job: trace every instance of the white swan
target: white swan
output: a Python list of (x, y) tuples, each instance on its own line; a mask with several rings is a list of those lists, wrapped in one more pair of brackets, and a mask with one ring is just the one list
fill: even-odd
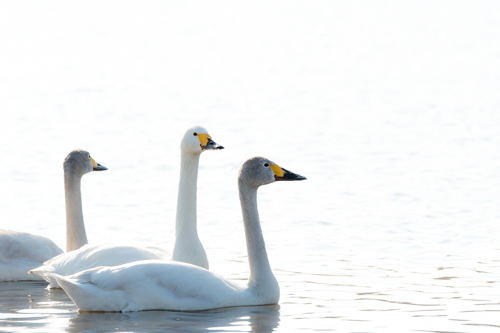
[(176, 218), (176, 235), (172, 258), (172, 260), (188, 263), (209, 269), (208, 259), (197, 233), (197, 180), (199, 160), (201, 152), (208, 150), (217, 150), (225, 148), (214, 142), (204, 127), (196, 126), (187, 130), (181, 143), (181, 163)]
[(35, 276), (28, 274), (29, 270), (37, 267), (47, 260), (63, 252), (56, 244), (49, 239), (45, 237), (28, 233), (5, 230), (0, 230), (0, 281), (24, 281), (43, 280), (42, 276)]
[[(80, 205), (73, 204), (67, 205), (67, 219), (78, 217), (75, 221), (68, 223), (68, 228), (78, 226), (74, 232), (68, 232), (68, 244), (70, 243), (70, 236), (74, 237), (71, 242), (80, 245), (71, 248), (68, 246), (68, 252), (58, 256), (44, 263), (44, 265), (30, 271), (31, 272), (45, 277), (49, 283), (49, 288), (55, 288), (59, 287), (56, 280), (49, 277), (43, 273), (53, 272), (63, 275), (69, 275), (98, 266), (115, 266), (136, 261), (157, 259), (166, 260), (170, 259), (170, 252), (160, 247), (150, 246), (146, 247), (142, 246), (107, 244), (87, 245), (79, 247), (87, 242), (86, 238), (77, 242), (85, 233), (83, 222), (83, 216), (81, 212), (81, 197), (75, 198), (67, 195), (66, 199), (68, 204), (68, 197)], [(205, 251), (198, 237), (196, 226), (196, 192), (199, 155), (206, 150), (224, 149), (215, 143), (203, 127), (196, 126), (186, 131), (181, 142), (181, 174), (179, 188), (176, 228), (176, 237), (173, 260), (185, 261), (208, 269), (208, 262)], [(78, 180), (78, 194), (80, 193)], [(76, 210), (73, 206), (77, 206)]]
[[(49, 239), (44, 237), (30, 234), (4, 230), (0, 230), (0, 281), (27, 280), (43, 280), (43, 277), (35, 275), (29, 275), (28, 271), (37, 267), (46, 261), (64, 252)], [(71, 250), (79, 247), (87, 243), (81, 208), (80, 179), (82, 174), (92, 171), (106, 170), (106, 168), (96, 163), (90, 156), (88, 152), (76, 150), (69, 154), (64, 163), (65, 185), (67, 224), (67, 250)]]
[(243, 216), (250, 269), (250, 276), (246, 287), (226, 280), (212, 272), (193, 265), (177, 262), (170, 262), (155, 260), (136, 262), (114, 267), (98, 267), (69, 276), (63, 276), (49, 272), (45, 275), (55, 278), (81, 311), (120, 311), (124, 312), (146, 310), (176, 310), (183, 311), (204, 310), (224, 307), (275, 304), (279, 301), (279, 285), (271, 270), (261, 229), (257, 207), (257, 188), (277, 180), (302, 180), (306, 178), (283, 169), (269, 160), (261, 157), (255, 157), (246, 161), (241, 167), (238, 179), (239, 193)]

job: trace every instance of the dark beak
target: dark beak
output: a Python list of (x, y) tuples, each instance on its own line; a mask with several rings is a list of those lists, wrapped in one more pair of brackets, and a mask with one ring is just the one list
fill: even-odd
[(108, 168), (105, 168), (107, 167), (101, 165), (98, 163), (97, 162), (97, 167), (95, 167), (94, 166), (93, 171), (101, 171), (108, 170)]
[(287, 170), (283, 168), (280, 168), (284, 171), (284, 175), (281, 177), (279, 177), (275, 175), (275, 180), (278, 181), (289, 181), (304, 180), (308, 179), (306, 177), (302, 176)]
[(201, 146), (202, 150), (219, 150), (224, 149), (224, 147), (216, 143), (210, 138), (208, 138), (208, 141), (206, 145), (205, 146)]

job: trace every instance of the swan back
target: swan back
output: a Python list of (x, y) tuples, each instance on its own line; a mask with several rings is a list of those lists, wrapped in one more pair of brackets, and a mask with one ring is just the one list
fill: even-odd
[(120, 311), (125, 312), (147, 310), (165, 310), (194, 311), (239, 305), (240, 297), (245, 297), (245, 288), (224, 279), (210, 271), (186, 263), (151, 260), (145, 260), (114, 267), (99, 267), (80, 272), (70, 276), (63, 276), (48, 272), (47, 276), (57, 279), (60, 285), (77, 305), (80, 310), (87, 311)]
[(163, 248), (155, 246), (148, 246), (148, 247), (129, 245), (111, 244), (101, 244), (95, 245), (87, 244), (76, 250), (65, 253), (44, 262), (44, 265), (31, 270), (30, 272), (40, 276), (44, 276), (49, 283), (49, 288), (58, 288), (59, 286), (54, 278), (48, 278), (44, 273), (52, 272), (61, 275), (69, 275), (99, 266), (116, 266), (136, 261), (157, 259), (168, 260), (171, 254)]
[(64, 252), (58, 246), (49, 239), (45, 237), (31, 234), (6, 230), (0, 230), (0, 281), (35, 280), (39, 280), (42, 278), (28, 275), (28, 271), (38, 266), (45, 261)]

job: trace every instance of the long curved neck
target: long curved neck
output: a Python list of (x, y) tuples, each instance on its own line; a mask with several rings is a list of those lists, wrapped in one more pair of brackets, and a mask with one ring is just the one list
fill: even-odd
[(253, 188), (246, 185), (241, 181), (239, 181), (239, 193), (243, 216), (248, 256), (250, 269), (249, 286), (263, 287), (266, 286), (273, 287), (277, 286), (277, 282), (272, 272), (266, 251), (265, 244), (261, 228), (257, 205), (257, 188)]
[(66, 240), (67, 244), (66, 249), (67, 252), (78, 249), (82, 246), (88, 243), (83, 217), (81, 193), (81, 176), (75, 176), (74, 174), (65, 172), (64, 178), (66, 213)]
[(189, 263), (208, 268), (208, 263), (205, 251), (199, 239), (197, 231), (197, 184), (198, 170), (200, 153), (189, 153), (181, 150), (181, 162), (176, 219), (176, 237), (172, 259), (176, 261), (180, 261)]
[(197, 205), (197, 183), (198, 169), (200, 154), (181, 152), (181, 160), (180, 179), (178, 193), (176, 220), (176, 236), (188, 234), (192, 236), (197, 236), (197, 213), (196, 209)]

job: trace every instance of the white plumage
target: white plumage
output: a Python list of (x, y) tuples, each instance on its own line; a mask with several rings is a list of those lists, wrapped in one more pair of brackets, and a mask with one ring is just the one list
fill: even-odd
[(241, 168), (238, 180), (240, 199), (243, 215), (250, 269), (250, 275), (247, 285), (241, 286), (225, 279), (212, 272), (190, 264), (154, 260), (135, 262), (113, 267), (98, 267), (67, 276), (46, 272), (47, 276), (55, 278), (81, 311), (111, 311), (168, 310), (191, 311), (236, 306), (275, 304), (279, 301), (279, 285), (271, 270), (266, 251), (257, 209), (257, 190), (259, 186), (278, 180), (301, 180), (305, 178), (281, 168), (265, 158), (256, 157), (246, 161)]
[[(196, 199), (198, 164), (200, 155), (204, 150), (223, 149), (212, 140), (204, 127), (197, 126), (187, 130), (181, 142), (181, 173), (179, 187), (176, 228), (176, 237), (173, 255), (173, 260), (188, 262), (208, 269), (208, 262), (206, 254), (197, 234), (196, 219)], [(166, 249), (154, 246), (137, 246), (114, 244), (87, 244), (85, 236), (85, 245), (45, 262), (43, 266), (31, 270), (32, 273), (44, 276), (49, 283), (50, 289), (59, 287), (57, 281), (44, 273), (50, 272), (62, 275), (69, 275), (98, 266), (114, 266), (141, 260), (150, 260), (154, 259), (169, 260), (171, 256), (170, 252)], [(67, 195), (67, 209), (81, 218), (81, 223), (77, 218), (76, 223), (83, 227), (83, 214), (81, 210), (81, 200), (79, 196), (75, 204), (71, 201), (76, 199), (74, 195)], [(85, 235), (84, 229), (77, 234)], [(67, 218), (70, 222), (72, 218), (70, 214)], [(68, 179), (68, 183), (74, 183)], [(68, 226), (75, 224), (71, 222)], [(68, 237), (68, 242), (72, 241)]]
[(44, 280), (42, 277), (28, 274), (28, 271), (38, 266), (47, 260), (64, 252), (53, 242), (49, 239), (45, 237), (28, 233), (5, 230), (0, 230), (0, 281)]

